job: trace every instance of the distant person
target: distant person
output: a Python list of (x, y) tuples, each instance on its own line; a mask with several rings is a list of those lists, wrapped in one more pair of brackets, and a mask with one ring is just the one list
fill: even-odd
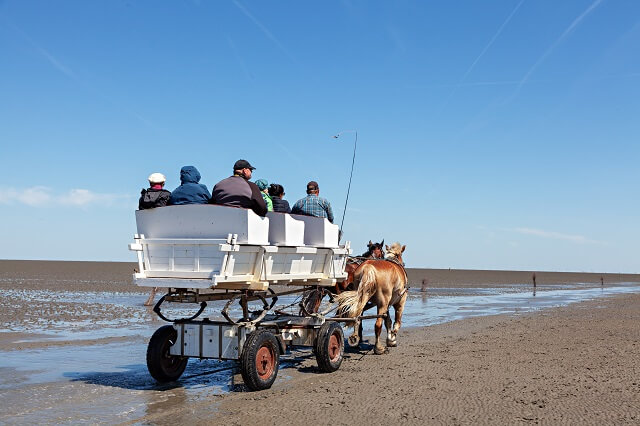
[(332, 223), (334, 219), (332, 209), (329, 201), (319, 196), (319, 188), (318, 183), (314, 181), (308, 182), (306, 191), (308, 195), (304, 198), (297, 201), (293, 207), (291, 213), (296, 214), (326, 218)]
[(271, 196), (273, 205), (273, 212), (291, 213), (291, 209), (287, 200), (284, 200), (283, 198), (285, 194), (283, 186), (279, 184), (272, 183), (269, 188), (269, 195)]
[(160, 173), (152, 173), (148, 178), (149, 184), (149, 188), (142, 190), (139, 200), (139, 210), (149, 209), (153, 208), (166, 206), (169, 202), (171, 194), (170, 191), (163, 189), (166, 179), (164, 175)]
[(195, 166), (185, 166), (181, 168), (180, 175), (181, 185), (175, 189), (171, 194), (170, 203), (172, 205), (201, 204), (206, 204), (210, 198), (210, 194), (206, 186), (200, 183), (201, 175)]
[(149, 306), (153, 305), (154, 300), (159, 287), (151, 287), (150, 293), (147, 300), (144, 302), (144, 306)]
[(268, 187), (269, 185), (267, 180), (265, 179), (259, 179), (255, 182), (258, 189), (259, 189), (267, 207), (268, 212), (269, 211), (273, 211), (273, 202), (271, 197), (268, 192)]
[(244, 208), (250, 209), (260, 216), (265, 216), (267, 212), (267, 207), (263, 198), (261, 192), (255, 183), (249, 181), (255, 168), (246, 160), (241, 159), (236, 162), (233, 167), (233, 175), (217, 183), (213, 188), (210, 203), (219, 205)]

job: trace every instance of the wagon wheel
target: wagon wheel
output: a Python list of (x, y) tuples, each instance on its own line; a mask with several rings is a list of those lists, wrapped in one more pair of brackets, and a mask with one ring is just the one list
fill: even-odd
[(280, 355), (278, 342), (275, 336), (267, 330), (263, 329), (257, 329), (248, 335), (242, 350), (240, 361), (241, 374), (245, 383), (250, 390), (254, 391), (267, 389), (271, 387), (276, 378), (278, 372)]
[(177, 336), (177, 331), (170, 325), (165, 325), (156, 330), (149, 341), (146, 357), (148, 370), (153, 378), (161, 383), (169, 382), (177, 380), (183, 373), (188, 362), (188, 357), (174, 356), (169, 354), (169, 348), (176, 342)]
[(325, 322), (320, 328), (318, 332), (314, 347), (314, 351), (319, 369), (323, 372), (333, 372), (339, 369), (343, 359), (344, 349), (344, 336), (342, 328), (337, 322)]

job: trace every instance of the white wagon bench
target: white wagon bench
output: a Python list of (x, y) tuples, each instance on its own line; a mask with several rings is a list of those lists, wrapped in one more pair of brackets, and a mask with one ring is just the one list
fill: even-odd
[[(184, 205), (136, 211), (137, 234), (129, 248), (137, 254), (138, 272), (134, 273), (133, 282), (140, 287), (162, 287), (169, 289), (153, 309), (162, 318), (169, 321), (160, 311), (160, 305), (165, 301), (200, 304), (200, 310), (190, 318), (173, 320), (173, 324), (159, 328), (151, 338), (147, 352), (147, 365), (152, 376), (160, 382), (175, 381), (181, 376), (189, 358), (240, 359), (240, 369), (246, 385), (252, 390), (268, 389), (276, 378), (280, 356), (291, 346), (313, 346), (321, 371), (334, 371), (339, 368), (344, 350), (343, 332), (338, 322), (301, 305), (304, 314), (295, 315), (270, 312), (279, 295), (301, 292), (321, 298), (327, 293), (326, 289), (346, 279), (345, 267), (351, 244), (339, 245), (338, 226), (329, 223), (327, 219), (270, 212), (263, 218), (246, 209), (209, 205)], [(209, 300), (229, 300), (221, 313), (228, 321), (197, 320)], [(243, 308), (242, 318), (235, 320), (228, 315), (228, 308), (235, 299)], [(258, 300), (264, 304), (259, 312), (249, 312), (248, 302)], [(277, 293), (269, 287), (275, 284), (292, 286), (289, 290)]]

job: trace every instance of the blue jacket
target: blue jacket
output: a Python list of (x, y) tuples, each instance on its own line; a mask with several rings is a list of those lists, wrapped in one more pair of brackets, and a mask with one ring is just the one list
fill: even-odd
[(183, 166), (180, 172), (181, 185), (172, 192), (169, 204), (173, 205), (196, 204), (206, 204), (211, 197), (209, 192), (206, 186), (199, 183), (201, 176), (198, 170), (193, 166)]

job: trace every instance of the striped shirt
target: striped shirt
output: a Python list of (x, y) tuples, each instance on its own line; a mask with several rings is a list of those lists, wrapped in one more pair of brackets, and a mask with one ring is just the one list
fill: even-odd
[(291, 211), (292, 214), (299, 214), (303, 215), (327, 218), (332, 224), (334, 219), (332, 209), (330, 203), (325, 199), (314, 194), (309, 194), (304, 198), (297, 201), (294, 205)]

